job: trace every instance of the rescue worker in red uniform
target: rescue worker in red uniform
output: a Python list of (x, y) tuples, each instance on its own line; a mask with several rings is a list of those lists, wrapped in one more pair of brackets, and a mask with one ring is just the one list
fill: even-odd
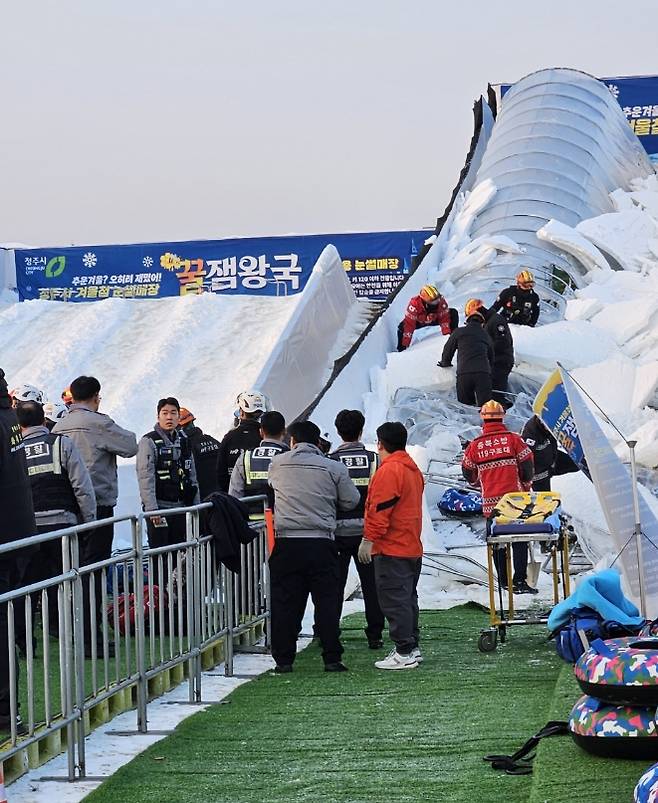
[(398, 338), (397, 351), (402, 351), (409, 347), (415, 330), (429, 326), (440, 326), (443, 334), (449, 334), (458, 326), (458, 314), (456, 309), (449, 308), (446, 300), (433, 285), (424, 285), (419, 294), (411, 299), (406, 310), (404, 319), (398, 326)]
[[(483, 421), (482, 434), (472, 440), (465, 451), (462, 463), (462, 472), (467, 481), (473, 484), (479, 481), (481, 488), (483, 504), (483, 515), (488, 519), (487, 532), (490, 526), (490, 518), (499, 500), (507, 493), (530, 490), (534, 473), (532, 452), (520, 435), (508, 431), (503, 422), (505, 411), (499, 402), (490, 400), (481, 407), (480, 414)], [(536, 594), (537, 590), (527, 584), (527, 570), (528, 550), (527, 543), (514, 543), (512, 547), (514, 570), (512, 581), (513, 592)], [(504, 548), (494, 548), (494, 558), (500, 584), (507, 588), (507, 569)]]

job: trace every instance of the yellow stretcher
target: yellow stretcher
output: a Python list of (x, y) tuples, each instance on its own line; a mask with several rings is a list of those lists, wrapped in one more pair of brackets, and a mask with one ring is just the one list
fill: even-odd
[[(569, 536), (564, 518), (561, 514), (560, 494), (552, 492), (514, 492), (506, 495), (499, 501), (488, 522), (487, 533), (487, 559), (489, 590), (490, 627), (481, 631), (478, 641), (478, 649), (482, 652), (493, 652), (499, 641), (505, 644), (508, 627), (513, 625), (546, 624), (549, 614), (536, 614), (523, 617), (515, 614), (512, 584), (512, 544), (517, 543), (542, 543), (546, 545), (551, 568), (553, 588), (553, 604), (560, 602), (560, 591), (564, 600), (570, 593), (569, 566)], [(507, 611), (503, 599), (503, 587), (497, 581), (494, 565), (494, 549), (504, 549), (507, 572)], [(496, 606), (496, 586), (498, 590), (499, 606)]]

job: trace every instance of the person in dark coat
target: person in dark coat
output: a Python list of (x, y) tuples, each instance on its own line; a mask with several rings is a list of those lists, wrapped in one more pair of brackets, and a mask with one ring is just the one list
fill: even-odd
[(242, 452), (256, 448), (260, 443), (261, 439), (260, 428), (260, 417), (267, 408), (267, 401), (264, 395), (257, 391), (248, 391), (240, 394), (237, 400), (239, 411), (239, 418), (238, 425), (227, 433), (221, 442), (218, 454), (218, 483), (220, 491), (227, 493), (229, 489), (232, 472), (238, 458)]
[(528, 270), (523, 270), (516, 276), (516, 284), (504, 289), (497, 298), (491, 308), (495, 312), (501, 312), (506, 319), (511, 323), (533, 327), (536, 325), (540, 311), (538, 294), (533, 290), (535, 282), (533, 274)]
[[(9, 394), (4, 372), (0, 368), (0, 543), (10, 543), (37, 534), (31, 490), (21, 432)], [(8, 618), (8, 605), (3, 603), (0, 607), (0, 730), (8, 730), (11, 724), (9, 673)], [(31, 555), (31, 549), (20, 549), (0, 556), (0, 595), (21, 587), (25, 568)], [(18, 732), (22, 734), (26, 732), (19, 718), (16, 724)]]
[(533, 453), (534, 461), (534, 474), (532, 482), (532, 491), (551, 491), (551, 480), (553, 476), (577, 472), (579, 468), (566, 453), (559, 449), (557, 441), (550, 430), (546, 427), (540, 417), (534, 415), (524, 425), (521, 436)]
[(480, 312), (485, 319), (484, 330), (489, 336), (492, 342), (494, 351), (494, 359), (491, 372), (492, 384), (492, 398), (507, 407), (511, 406), (508, 395), (508, 377), (514, 366), (514, 349), (512, 333), (506, 319), (492, 308), (488, 310), (480, 299), (470, 299), (466, 305), (466, 317), (473, 312)]
[(466, 324), (453, 331), (445, 344), (439, 366), (444, 368), (451, 367), (453, 355), (457, 352), (456, 384), (458, 401), (464, 404), (481, 406), (492, 397), (492, 382), (491, 375), (494, 358), (493, 344), (489, 336), (484, 330), (484, 317), (478, 310), (467, 317)]
[(220, 443), (213, 437), (205, 433), (194, 423), (196, 419), (192, 412), (182, 406), (180, 410), (179, 427), (186, 436), (191, 447), (197, 476), (200, 498), (203, 502), (211, 494), (219, 490), (218, 466)]

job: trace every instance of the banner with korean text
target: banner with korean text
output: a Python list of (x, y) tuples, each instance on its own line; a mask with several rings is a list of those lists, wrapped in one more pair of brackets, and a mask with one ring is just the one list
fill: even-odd
[(302, 292), (316, 262), (326, 245), (333, 244), (337, 249), (356, 295), (376, 300), (384, 300), (411, 271), (412, 262), (430, 232), (418, 230), (369, 233), (334, 234), (120, 245), (25, 249), (15, 251), (16, 279), (20, 300), (40, 299), (79, 302), (115, 297), (128, 298), (159, 298), (208, 292), (224, 295), (240, 294), (283, 296)]

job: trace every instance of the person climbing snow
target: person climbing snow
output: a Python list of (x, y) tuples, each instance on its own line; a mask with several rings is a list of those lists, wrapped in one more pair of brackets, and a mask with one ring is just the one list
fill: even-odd
[(489, 336), (484, 330), (484, 315), (478, 310), (473, 311), (469, 308), (465, 325), (457, 328), (450, 336), (445, 344), (438, 366), (444, 368), (452, 367), (452, 358), (457, 351), (456, 386), (458, 401), (464, 404), (481, 406), (492, 397), (492, 366), (494, 362), (494, 351), (492, 342)]
[(504, 317), (492, 309), (487, 309), (480, 299), (471, 299), (466, 303), (465, 310), (466, 317), (475, 312), (479, 312), (485, 319), (484, 330), (489, 336), (493, 344), (494, 356), (491, 373), (492, 389), (492, 397), (508, 408), (511, 404), (508, 400), (508, 377), (514, 366), (514, 351), (513, 340), (509, 325)]
[(508, 322), (532, 327), (536, 325), (540, 312), (538, 295), (534, 290), (535, 279), (531, 271), (524, 269), (516, 275), (516, 283), (501, 291), (491, 308), (492, 312), (501, 312)]
[(406, 310), (404, 319), (398, 326), (398, 337), (397, 352), (404, 351), (411, 343), (415, 330), (429, 326), (440, 326), (442, 334), (450, 334), (458, 325), (458, 314), (456, 309), (449, 308), (446, 300), (433, 285), (425, 285), (417, 296), (413, 297), (409, 302)]

